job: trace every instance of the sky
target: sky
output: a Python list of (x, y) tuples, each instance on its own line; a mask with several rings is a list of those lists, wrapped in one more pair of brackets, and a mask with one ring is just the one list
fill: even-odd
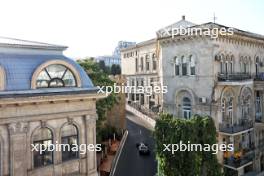
[(30, 40), (65, 45), (69, 47), (64, 54), (73, 58), (79, 58), (91, 56), (107, 55), (111, 55), (119, 40), (139, 42), (156, 37), (156, 31), (166, 26), (181, 20), (182, 15), (185, 15), (187, 20), (197, 24), (205, 23), (213, 20), (214, 12), (216, 17), (216, 22), (231, 27), (235, 27), (244, 30), (264, 35), (264, 0), (22, 0), (0, 0), (0, 36)]

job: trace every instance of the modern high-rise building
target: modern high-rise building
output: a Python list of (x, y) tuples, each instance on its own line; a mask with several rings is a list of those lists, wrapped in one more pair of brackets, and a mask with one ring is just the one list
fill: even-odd
[[(224, 170), (230, 175), (264, 175), (264, 169), (264, 88), (264, 36), (210, 22), (198, 25), (188, 21), (183, 17), (180, 21), (159, 30), (156, 38), (122, 50), (121, 55), (122, 74), (126, 75), (130, 86), (138, 86), (142, 82), (146, 85), (151, 85), (152, 79), (157, 78), (157, 83), (161, 86), (167, 86), (168, 93), (159, 95), (160, 99), (154, 103), (161, 106), (162, 111), (170, 113), (179, 118), (190, 119), (194, 114), (209, 115), (214, 119), (218, 134), (218, 143), (234, 144), (234, 151), (230, 152), (219, 152), (218, 159), (222, 165)], [(150, 108), (151, 99), (144, 94), (131, 93), (127, 97), (128, 101), (138, 104), (138, 106)], [(191, 30), (197, 30), (206, 31), (215, 32), (210, 35), (198, 32), (197, 33), (172, 35), (172, 31), (180, 28)], [(219, 30), (234, 31), (224, 35), (220, 34)], [(152, 57), (154, 53), (156, 57)]]
[(108, 55), (100, 56), (95, 57), (95, 61), (97, 62), (104, 61), (106, 66), (112, 66), (113, 64), (117, 65), (121, 65), (121, 55), (120, 50), (134, 45), (136, 44), (135, 42), (121, 41), (119, 41), (118, 44), (115, 49), (112, 55)]

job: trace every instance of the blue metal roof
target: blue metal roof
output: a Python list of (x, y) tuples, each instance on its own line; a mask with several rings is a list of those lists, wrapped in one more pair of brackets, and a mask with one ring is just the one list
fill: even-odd
[(0, 53), (0, 65), (4, 68), (6, 76), (6, 80), (5, 91), (10, 91), (27, 90), (31, 89), (31, 79), (34, 72), (39, 66), (45, 62), (53, 60), (62, 60), (69, 63), (70, 64), (75, 67), (78, 72), (79, 72), (82, 83), (82, 88), (88, 88), (95, 87), (86, 73), (79, 64), (78, 64), (73, 60), (66, 57), (62, 55), (29, 55)]

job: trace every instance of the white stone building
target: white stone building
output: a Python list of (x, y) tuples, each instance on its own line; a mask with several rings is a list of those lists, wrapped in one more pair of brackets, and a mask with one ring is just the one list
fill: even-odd
[[(187, 21), (184, 18), (180, 21), (158, 31), (152, 50), (157, 53), (157, 59), (159, 64), (158, 75), (161, 86), (168, 85), (168, 93), (160, 95), (162, 100), (159, 102), (162, 107), (163, 111), (170, 113), (177, 117), (189, 119), (194, 114), (210, 115), (214, 119), (216, 127), (218, 131), (218, 142), (233, 143), (235, 147), (235, 151), (228, 153), (219, 153), (219, 161), (228, 172), (232, 175), (242, 175), (247, 174), (260, 175), (264, 173), (264, 117), (263, 110), (264, 104), (263, 100), (264, 74), (264, 36), (232, 28), (234, 32), (232, 35), (220, 35), (216, 38), (205, 35), (179, 35), (171, 36), (161, 32), (168, 29), (181, 27), (190, 29), (195, 28), (209, 29), (216, 28), (223, 28), (228, 29), (228, 27), (213, 23), (208, 23), (197, 25)], [(126, 75), (130, 78), (135, 72), (135, 57), (121, 59), (123, 69), (122, 73)], [(131, 50), (127, 49), (123, 51), (122, 56)], [(138, 78), (144, 74), (137, 74)]]
[[(96, 121), (97, 117), (95, 103), (96, 99), (102, 97), (94, 86), (84, 70), (74, 61), (66, 57), (61, 53), (68, 47), (36, 42), (6, 38), (0, 38), (0, 176), (43, 176), (76, 175), (97, 176), (96, 150), (88, 150), (83, 153), (72, 149), (72, 145), (89, 144), (95, 145), (96, 141)], [(31, 144), (42, 144), (46, 146), (57, 143), (62, 144), (67, 144), (71, 147), (64, 151), (51, 151), (45, 150), (42, 154), (32, 148)]]
[[(159, 72), (159, 65), (156, 53), (156, 39), (153, 39), (140, 43), (126, 49), (121, 50), (121, 62), (122, 74), (127, 76), (127, 86), (134, 86), (138, 87), (141, 86), (145, 87), (160, 86), (160, 79), (158, 74)], [(156, 93), (148, 94), (144, 93), (135, 91), (127, 94), (127, 98), (128, 102), (144, 111), (158, 111), (161, 103), (161, 98), (160, 94), (154, 94)]]

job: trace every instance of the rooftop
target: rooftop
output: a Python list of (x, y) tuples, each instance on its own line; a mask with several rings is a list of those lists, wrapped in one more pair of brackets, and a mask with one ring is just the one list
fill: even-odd
[(21, 48), (25, 48), (42, 49), (56, 50), (60, 50), (62, 51), (68, 48), (67, 47), (67, 46), (58, 45), (45, 43), (40, 42), (32, 41), (17, 39), (13, 38), (3, 37), (0, 36), (0, 47), (6, 47)]

